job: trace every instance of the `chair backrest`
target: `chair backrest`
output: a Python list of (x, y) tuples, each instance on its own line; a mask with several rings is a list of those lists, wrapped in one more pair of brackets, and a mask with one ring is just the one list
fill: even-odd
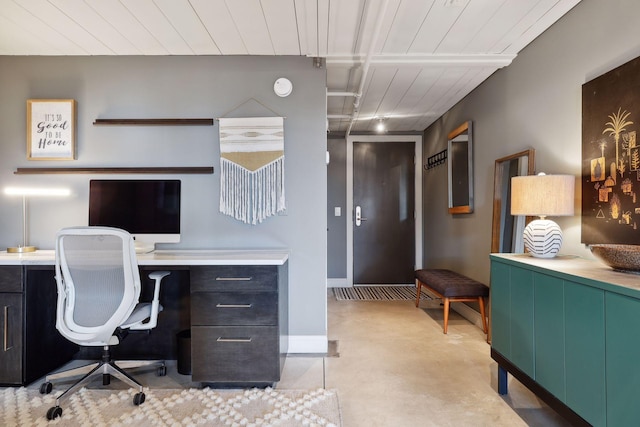
[(81, 345), (107, 345), (113, 342), (112, 337), (115, 330), (128, 318), (138, 302), (141, 286), (133, 239), (129, 233), (123, 230), (107, 227), (73, 227), (60, 230), (56, 237), (56, 279), (58, 291), (56, 327), (67, 339)]

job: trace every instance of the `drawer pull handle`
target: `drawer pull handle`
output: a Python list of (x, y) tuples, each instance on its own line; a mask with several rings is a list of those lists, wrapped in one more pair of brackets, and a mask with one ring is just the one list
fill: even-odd
[(228, 338), (218, 337), (217, 340), (217, 342), (229, 342), (244, 343), (248, 343), (252, 342), (252, 338)]
[(3, 351), (7, 351), (13, 347), (9, 345), (9, 306), (4, 306), (3, 315), (4, 318), (3, 323)]
[(252, 279), (252, 277), (216, 277), (216, 281), (251, 281)]
[(252, 304), (223, 304), (219, 303), (215, 306), (218, 308), (250, 308), (254, 305)]

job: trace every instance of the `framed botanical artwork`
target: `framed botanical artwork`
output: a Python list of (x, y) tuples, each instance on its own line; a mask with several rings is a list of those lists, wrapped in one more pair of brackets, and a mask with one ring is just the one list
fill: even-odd
[(587, 244), (607, 243), (640, 245), (640, 144), (637, 140), (637, 135), (640, 131), (640, 56), (585, 83), (582, 87), (582, 193), (581, 242)]
[(27, 101), (27, 159), (32, 160), (74, 160), (76, 156), (76, 101), (72, 99), (32, 99)]

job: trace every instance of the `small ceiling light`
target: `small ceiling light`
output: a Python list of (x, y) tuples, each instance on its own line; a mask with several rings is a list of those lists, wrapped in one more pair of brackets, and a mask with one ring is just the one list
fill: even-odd
[(386, 126), (384, 120), (384, 118), (379, 118), (375, 128), (377, 133), (384, 133), (386, 130)]

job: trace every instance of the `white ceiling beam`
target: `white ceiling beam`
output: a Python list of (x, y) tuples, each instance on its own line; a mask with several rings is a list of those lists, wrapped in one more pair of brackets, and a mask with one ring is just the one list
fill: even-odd
[[(51, 50), (59, 56), (60, 52), (56, 51), (41, 38), (28, 32), (22, 27), (17, 25), (5, 18), (0, 13), (0, 55), (20, 55), (31, 54), (36, 55), (41, 54), (45, 54)], [(19, 45), (14, 42), (17, 39), (21, 40)]]
[[(404, 65), (429, 66), (453, 66), (492, 67), (501, 68), (510, 65), (517, 55), (515, 54), (426, 54), (390, 55), (380, 54), (378, 55), (373, 55), (370, 61), (371, 65), (399, 66)], [(362, 55), (335, 55), (326, 57), (326, 65), (336, 66), (353, 67), (361, 65), (365, 62), (366, 57)]]
[(224, 0), (190, 0), (190, 3), (207, 30), (222, 55), (247, 55), (248, 51), (243, 41), (240, 33), (232, 18)]
[(162, 12), (155, 4), (152, 0), (119, 0), (125, 7), (136, 19), (163, 47), (170, 55), (193, 55), (194, 53), (188, 44)]
[(328, 51), (333, 52), (355, 52), (361, 23), (361, 18), (363, 14), (364, 2), (352, 1), (332, 2), (330, 6), (328, 25)]
[(298, 41), (300, 48), (301, 55), (314, 56), (314, 49), (317, 31), (316, 7), (308, 0), (294, 0), (294, 5), (296, 13), (296, 23), (298, 30)]
[(505, 52), (518, 52), (522, 49), (546, 30), (562, 16), (563, 16), (570, 10), (580, 2), (580, 0), (558, 0), (557, 2), (553, 2), (553, 6), (545, 13), (539, 17), (539, 19), (525, 31), (510, 45), (506, 48)]
[(249, 55), (275, 55), (273, 43), (265, 18), (261, 3), (253, 0), (234, 0), (225, 2), (232, 18), (235, 23), (239, 33), (241, 34), (243, 42), (247, 49)]
[[(0, 16), (4, 16), (8, 22), (1, 23), (0, 28), (0, 43), (5, 43), (15, 49), (21, 55), (27, 54), (60, 55), (86, 55), (88, 52), (80, 47), (77, 43), (60, 33), (48, 25), (46, 20), (42, 20), (24, 8), (13, 2), (5, 2), (0, 9)], [(30, 46), (32, 37), (41, 42), (35, 41), (33, 45), (36, 49), (30, 48), (28, 52), (20, 52), (21, 45)], [(3, 55), (8, 52), (3, 50)], [(16, 43), (19, 39), (20, 43)]]
[[(374, 55), (374, 51), (385, 15), (386, 10), (390, 0), (384, 0), (379, 9), (376, 18), (375, 25), (367, 54), (364, 58), (364, 62), (362, 68), (362, 73), (358, 90), (353, 104), (354, 112), (357, 116), (361, 99), (367, 79), (367, 76), (371, 61)], [(346, 132), (346, 136), (348, 136), (354, 123), (354, 119), (353, 117)], [(368, 13), (371, 7), (369, 2), (366, 11)]]
[(154, 0), (155, 4), (195, 54), (202, 55), (212, 54), (215, 55), (220, 54), (220, 51), (207, 30), (202, 20), (189, 2), (185, 0)]
[(92, 55), (111, 55), (115, 52), (94, 36), (89, 30), (76, 22), (51, 3), (45, 0), (15, 0), (19, 5), (45, 23), (54, 30), (68, 39), (73, 41), (85, 51)]
[(89, 32), (114, 53), (120, 55), (138, 55), (142, 52), (136, 47), (124, 36), (87, 3), (74, 0), (50, 0), (48, 1), (79, 25)]
[(262, 0), (261, 3), (266, 23), (273, 45), (274, 51), (276, 55), (301, 55), (300, 46), (298, 40), (298, 33), (295, 4), (289, 0)]
[[(465, 52), (465, 47), (477, 37), (486, 24), (506, 2), (502, 0), (486, 0), (479, 2), (469, 2), (465, 8), (460, 13), (448, 31), (445, 37), (437, 46), (435, 53), (461, 53)], [(472, 52), (490, 52), (486, 47)], [(518, 3), (522, 2), (524, 4), (523, 0), (518, 0)]]
[(119, 0), (84, 0), (88, 5), (106, 21), (110, 23), (122, 36), (128, 39), (142, 54), (149, 55), (167, 55), (168, 51), (164, 47), (132, 14)]
[[(452, 27), (464, 11), (470, 0), (462, 0), (453, 4), (451, 2), (437, 1), (431, 5), (428, 12), (406, 52), (411, 53), (435, 53), (439, 45), (446, 39)], [(487, 2), (492, 2), (495, 0), (484, 0), (481, 2), (476, 2), (484, 5)]]

